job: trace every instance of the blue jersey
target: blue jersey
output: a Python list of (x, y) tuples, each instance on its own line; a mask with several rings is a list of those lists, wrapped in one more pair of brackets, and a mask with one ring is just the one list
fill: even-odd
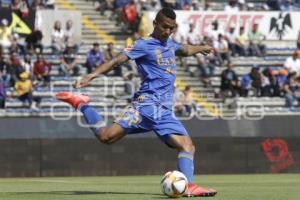
[(171, 39), (169, 39), (165, 42), (161, 42), (160, 40), (151, 37), (147, 38), (143, 38), (139, 39), (134, 43), (132, 47), (128, 47), (124, 50), (124, 54), (131, 59), (135, 61), (137, 65), (138, 71), (142, 79), (141, 87), (137, 93), (136, 91), (135, 98), (142, 97), (143, 101), (147, 103), (151, 102), (162, 103), (167, 107), (171, 108), (172, 102), (173, 102), (174, 84), (176, 77), (176, 72), (175, 51), (181, 48), (181, 45), (175, 42)]

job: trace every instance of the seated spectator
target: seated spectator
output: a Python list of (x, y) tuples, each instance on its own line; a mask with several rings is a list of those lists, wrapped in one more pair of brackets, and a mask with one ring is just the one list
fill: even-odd
[(8, 61), (8, 66), (7, 73), (10, 74), (10, 86), (12, 86), (13, 87), (15, 83), (19, 78), (19, 76), (24, 70), (18, 57), (16, 52), (12, 52)]
[(183, 99), (183, 105), (185, 110), (187, 114), (188, 115), (189, 115), (195, 110), (196, 106), (196, 105), (195, 101), (193, 97), (193, 93), (191, 88), (190, 86), (186, 86), (183, 91), (184, 96)]
[(73, 49), (74, 53), (78, 53), (79, 45), (77, 40), (76, 42), (75, 35), (73, 26), (73, 22), (72, 20), (68, 20), (66, 23), (64, 33), (64, 45), (66, 46), (70, 44), (74, 44)]
[(297, 77), (296, 73), (293, 73), (289, 74), (287, 81), (284, 86), (285, 97), (286, 101), (286, 106), (290, 108), (294, 107), (294, 102), (297, 101), (299, 107), (300, 97), (300, 84), (298, 80), (297, 81)]
[(27, 17), (29, 13), (28, 4), (26, 0), (12, 0), (10, 7), (12, 11), (16, 13), (16, 14), (20, 16), (19, 17), (23, 18)]
[(239, 55), (242, 56), (246, 56), (247, 54), (248, 43), (248, 39), (247, 35), (244, 30), (244, 27), (240, 27), (240, 31), (238, 36), (236, 38), (236, 44), (235, 42), (236, 49)]
[(215, 20), (216, 21), (213, 21), (211, 25), (212, 27), (212, 28), (210, 31), (209, 29), (208, 36), (212, 39), (213, 43), (217, 41), (218, 41), (220, 33), (222, 35), (224, 35), (224, 30), (220, 28), (219, 23), (219, 22)]
[(294, 11), (295, 9), (293, 3), (293, 1), (291, 0), (281, 0), (283, 1), (279, 1), (279, 7), (281, 11), (286, 12)]
[(11, 29), (9, 27), (7, 19), (3, 19), (1, 20), (0, 29), (0, 43), (2, 47), (9, 47), (11, 44), (11, 40), (12, 36), (11, 33)]
[(1, 52), (0, 53), (0, 71), (2, 80), (5, 81), (5, 86), (8, 87), (10, 86), (10, 81), (11, 77), (9, 73), (8, 72), (10, 67), (9, 66), (8, 60), (7, 62), (6, 60)]
[[(15, 85), (15, 89), (17, 98), (21, 101), (23, 102), (23, 106), (25, 106), (27, 101), (29, 108), (36, 109), (39, 105), (41, 101), (41, 98), (39, 97), (34, 97), (32, 93), (32, 82), (29, 78), (29, 74), (28, 74), (25, 72), (24, 72), (20, 74), (20, 80), (17, 81)], [(33, 104), (33, 101), (37, 102), (36, 103), (36, 105)]]
[(43, 35), (41, 31), (37, 30), (36, 30), (31, 33), (32, 34), (27, 35), (25, 39), (26, 45), (26, 52), (31, 54), (36, 53), (36, 54), (43, 53), (43, 47), (42, 43)]
[(31, 4), (31, 9), (35, 11), (40, 10), (45, 8), (45, 5), (44, 5), (42, 0), (33, 0)]
[(298, 77), (300, 74), (300, 58), (299, 60), (300, 55), (300, 51), (296, 50), (295, 50), (292, 56), (287, 58), (284, 64), (284, 67), (287, 69), (289, 73), (294, 73), (294, 71), (297, 75)]
[(80, 68), (77, 61), (77, 56), (73, 51), (73, 46), (68, 45), (61, 58), (61, 64), (59, 70), (60, 73), (64, 76), (70, 76), (72, 71), (72, 76), (78, 76), (79, 74)]
[(249, 92), (251, 88), (251, 79), (249, 74), (246, 74), (242, 76), (240, 82), (240, 96), (243, 97), (248, 97)]
[(235, 46), (237, 36), (235, 32), (235, 27), (230, 27), (228, 32), (225, 33), (225, 36), (224, 36), (228, 43), (228, 47), (231, 52), (231, 55), (234, 56), (236, 55), (236, 44)]
[(262, 42), (266, 37), (259, 31), (258, 30), (258, 24), (254, 24), (251, 31), (250, 31), (248, 35), (249, 43), (249, 52), (250, 56), (264, 56), (266, 52), (266, 47)]
[(227, 97), (235, 97), (239, 91), (239, 82), (238, 77), (234, 70), (233, 71), (234, 65), (230, 62), (228, 62), (227, 67), (221, 74), (221, 85), (220, 96), (224, 99)]
[(249, 75), (251, 79), (251, 84), (252, 88), (254, 91), (254, 96), (258, 97), (262, 96), (262, 90), (263, 76), (258, 65), (253, 65), (253, 66)]
[(288, 76), (288, 71), (286, 69), (282, 68), (280, 68), (276, 76), (276, 89), (278, 90), (275, 90), (275, 96), (283, 96), (284, 88), (284, 84), (286, 83)]
[(182, 91), (177, 87), (179, 86), (175, 86), (174, 97), (174, 110), (176, 115), (186, 115), (186, 112), (184, 104), (184, 95)]
[(226, 60), (228, 64), (229, 60), (230, 62), (229, 54), (229, 50), (227, 41), (225, 39), (222, 34), (219, 34), (218, 39), (218, 40), (214, 42), (214, 47), (215, 51), (220, 63), (221, 63), (222, 66)]
[(23, 60), (24, 61), (21, 61), (22, 68), (24, 69), (24, 70), (29, 76), (31, 79), (33, 76), (33, 62), (31, 58), (31, 55), (29, 54), (25, 54)]
[(86, 65), (87, 71), (88, 74), (92, 72), (97, 66), (102, 64), (104, 63), (103, 59), (102, 54), (99, 48), (99, 43), (94, 43), (93, 46), (94, 47), (90, 50), (89, 51), (87, 55)]
[(54, 54), (60, 54), (63, 49), (65, 48), (64, 43), (64, 32), (61, 27), (61, 22), (59, 21), (55, 21), (53, 29), (51, 35), (51, 47)]
[(51, 76), (50, 78), (51, 64), (45, 61), (42, 54), (39, 54), (38, 53), (36, 62), (34, 63), (33, 72), (35, 79), (41, 82), (42, 80), (42, 85), (47, 86), (50, 84)]
[[(195, 24), (189, 24), (189, 31), (186, 36), (187, 44), (192, 45), (200, 45), (202, 39), (200, 35), (195, 28)], [(200, 66), (202, 65), (204, 60), (204, 56), (201, 54), (199, 53), (193, 56), (197, 59), (197, 63), (199, 67)]]
[(238, 4), (236, 3), (238, 3), (237, 0), (229, 0), (228, 4), (226, 5), (224, 9), (226, 12), (230, 12), (230, 13), (234, 12), (238, 12), (239, 10)]

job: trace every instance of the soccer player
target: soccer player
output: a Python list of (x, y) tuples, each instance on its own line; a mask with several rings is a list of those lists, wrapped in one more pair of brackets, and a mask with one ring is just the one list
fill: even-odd
[(193, 158), (194, 158), (195, 147), (191, 139), (186, 130), (178, 119), (176, 119), (172, 113), (173, 97), (176, 67), (174, 55), (189, 56), (199, 53), (206, 55), (212, 52), (212, 48), (208, 46), (194, 45), (184, 45), (176, 43), (169, 37), (176, 26), (176, 14), (171, 8), (162, 8), (157, 14), (155, 20), (153, 21), (154, 29), (151, 35), (147, 38), (143, 38), (136, 40), (133, 46), (126, 48), (123, 52), (113, 59), (99, 66), (91, 73), (83, 77), (74, 83), (74, 88), (81, 88), (88, 85), (90, 81), (102, 74), (111, 70), (115, 67), (131, 59), (135, 61), (142, 79), (141, 88), (134, 94), (132, 106), (125, 112), (123, 117), (109, 126), (105, 127), (101, 127), (104, 118), (96, 112), (92, 107), (88, 105), (90, 100), (89, 96), (73, 94), (69, 92), (61, 92), (56, 95), (56, 98), (70, 104), (76, 109), (80, 110), (83, 114), (86, 121), (89, 124), (96, 137), (102, 142), (108, 144), (112, 144), (127, 135), (152, 131), (156, 133), (159, 138), (169, 146), (177, 149), (178, 153), (178, 160), (177, 164), (178, 170), (185, 174), (189, 183), (186, 191), (184, 195), (189, 197), (194, 196), (214, 196), (217, 192), (216, 190), (203, 188), (197, 185), (193, 182), (194, 166)]

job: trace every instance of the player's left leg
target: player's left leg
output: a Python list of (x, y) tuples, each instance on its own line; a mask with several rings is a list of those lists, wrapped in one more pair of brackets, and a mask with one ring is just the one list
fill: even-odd
[(167, 144), (177, 149), (179, 153), (178, 156), (178, 162), (177, 164), (178, 170), (185, 174), (187, 178), (189, 183), (185, 193), (184, 196), (190, 197), (195, 196), (212, 196), (216, 195), (217, 191), (213, 189), (202, 188), (194, 183), (193, 184), (194, 166), (194, 162), (193, 160), (195, 151), (195, 147), (190, 137), (187, 135), (170, 134), (167, 141), (166, 140)]

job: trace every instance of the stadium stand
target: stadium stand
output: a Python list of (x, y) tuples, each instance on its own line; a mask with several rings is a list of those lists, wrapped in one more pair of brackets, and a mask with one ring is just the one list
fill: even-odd
[[(210, 108), (214, 108), (228, 114), (236, 114), (241, 112), (240, 108), (246, 107), (255, 112), (262, 106), (263, 110), (266, 114), (293, 114), (299, 110), (291, 109), (285, 107), (285, 99), (281, 97), (242, 97), (226, 98), (226, 101), (218, 96), (221, 80), (220, 76), (222, 71), (227, 67), (218, 65), (210, 79), (210, 86), (206, 87), (195, 73), (197, 66), (197, 62), (195, 58), (188, 58), (187, 63), (189, 66), (188, 70), (181, 66), (178, 67), (177, 75), (178, 77), (178, 85), (182, 89), (187, 85), (191, 86), (195, 96), (196, 101), (200, 106), (197, 108), (200, 113)], [(95, 8), (95, 2), (91, 1), (75, 0), (56, 0), (56, 7), (59, 9), (80, 10), (82, 14), (82, 21), (83, 25), (82, 32), (82, 41), (78, 53), (78, 63), (83, 67), (86, 60), (86, 54), (96, 40), (103, 50), (108, 42), (114, 41), (116, 50), (120, 51), (124, 48), (125, 40), (129, 35), (129, 33), (124, 33), (123, 26), (117, 26), (114, 22), (109, 19), (110, 11), (102, 16)], [(39, 87), (34, 91), (33, 95), (43, 97), (39, 109), (24, 108), (24, 105), (19, 101), (13, 98), (7, 98), (5, 112), (1, 112), (0, 115), (5, 116), (49, 116), (53, 112), (64, 115), (65, 111), (70, 109), (63, 104), (53, 99), (54, 92), (64, 90), (72, 90), (71, 83), (78, 77), (64, 77), (59, 74), (59, 66), (60, 62), (59, 57), (53, 55), (50, 49), (45, 49), (44, 54), (45, 59), (52, 64), (50, 87)], [(90, 86), (83, 89), (80, 92), (90, 95), (95, 99), (101, 99), (100, 103), (91, 103), (100, 111), (110, 114), (114, 107), (123, 108), (127, 105), (129, 98), (125, 91), (125, 82), (124, 77), (119, 77), (109, 76), (105, 78), (101, 77), (93, 82)], [(295, 48), (295, 42), (269, 41), (265, 41), (267, 48), (266, 55), (262, 57), (232, 57), (231, 62), (235, 65), (234, 69), (239, 78), (248, 73), (254, 65), (258, 65), (261, 70), (269, 67), (274, 68), (281, 67), (288, 56), (292, 54)], [(213, 10), (223, 10), (225, 3), (223, 1), (209, 1)], [(248, 1), (254, 3), (256, 7), (260, 7), (265, 1)], [(81, 66), (80, 74), (86, 74), (86, 69)], [(13, 94), (13, 90), (11, 87), (7, 92), (9, 96)], [(10, 1), (2, 1), (2, 6), (8, 5)], [(4, 49), (4, 54), (8, 57), (8, 49)], [(114, 88), (114, 90), (106, 90), (106, 85), (109, 89)], [(102, 109), (105, 104), (107, 109)]]

